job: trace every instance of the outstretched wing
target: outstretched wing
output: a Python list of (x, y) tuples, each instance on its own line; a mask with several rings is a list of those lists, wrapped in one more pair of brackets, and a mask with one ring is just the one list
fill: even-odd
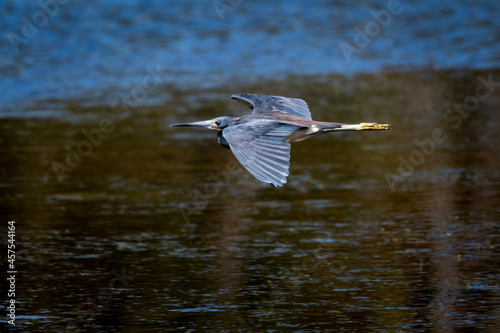
[(269, 183), (274, 186), (282, 186), (287, 180), (289, 174), (290, 158), (290, 144), (286, 141), (286, 137), (295, 131), (300, 128), (300, 126), (285, 124), (276, 121), (268, 120), (257, 120), (242, 124), (228, 127), (223, 130), (222, 134), (230, 146), (232, 151), (238, 160), (253, 176), (262, 181)]
[(311, 120), (311, 114), (305, 101), (301, 99), (291, 98), (278, 96), (274, 96), (254, 94), (237, 94), (230, 97), (252, 109), (254, 114), (273, 112), (279, 111), (287, 113), (310, 120)]

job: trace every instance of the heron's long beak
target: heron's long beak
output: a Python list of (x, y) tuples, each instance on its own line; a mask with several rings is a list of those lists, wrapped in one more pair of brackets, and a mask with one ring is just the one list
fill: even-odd
[(181, 123), (169, 125), (172, 127), (198, 127), (212, 129), (213, 127), (213, 121), (211, 120), (205, 120), (207, 121), (202, 121), (187, 123)]

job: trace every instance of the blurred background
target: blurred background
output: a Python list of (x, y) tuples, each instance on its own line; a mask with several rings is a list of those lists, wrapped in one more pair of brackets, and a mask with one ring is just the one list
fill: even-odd
[[(16, 316), (15, 327), (2, 320), (2, 331), (47, 332), (500, 332), (500, 193), (500, 120), (500, 5), (493, 1), (270, 1), (251, 0), (165, 1), (44, 1), (0, 1), (0, 25), (0, 191), (2, 274), (7, 275), (8, 221), (15, 221)], [(172, 123), (209, 119), (223, 115), (239, 116), (251, 111), (229, 99), (233, 93), (255, 93), (304, 98), (316, 120), (350, 123), (369, 122), (392, 123), (392, 131), (334, 133), (293, 144), (289, 182), (281, 189), (259, 182), (238, 164), (233, 154), (219, 146), (214, 132), (169, 128)], [(3, 278), (0, 308), (7, 314), (9, 282)]]

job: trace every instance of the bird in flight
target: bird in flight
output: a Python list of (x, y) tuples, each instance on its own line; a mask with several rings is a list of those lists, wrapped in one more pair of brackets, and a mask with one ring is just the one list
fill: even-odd
[(197, 122), (173, 124), (172, 127), (198, 127), (217, 130), (218, 141), (223, 147), (231, 150), (238, 160), (254, 177), (263, 182), (269, 183), (276, 187), (286, 183), (290, 164), (290, 143), (305, 140), (317, 134), (333, 131), (389, 130), (389, 124), (368, 123), (348, 124), (325, 122), (312, 120), (311, 114), (305, 101), (301, 99), (276, 96), (253, 94), (237, 94), (230, 97), (254, 110), (253, 113), (239, 117), (231, 117), (225, 116)]

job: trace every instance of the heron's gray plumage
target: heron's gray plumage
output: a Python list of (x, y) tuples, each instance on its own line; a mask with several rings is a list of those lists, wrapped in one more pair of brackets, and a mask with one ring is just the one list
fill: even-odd
[(251, 121), (238, 125), (223, 129), (222, 134), (239, 162), (255, 177), (260, 180), (271, 184), (274, 186), (281, 186), (286, 183), (286, 179), (289, 173), (290, 145), (285, 138), (298, 129), (300, 126), (285, 124), (271, 120), (265, 120), (263, 121)]
[(265, 114), (271, 112), (283, 112), (306, 119), (311, 120), (311, 114), (305, 101), (301, 99), (276, 96), (253, 94), (235, 94), (230, 97), (254, 110), (252, 114)]
[(274, 186), (281, 186), (286, 183), (290, 164), (290, 143), (303, 140), (320, 133), (339, 130), (370, 130), (389, 129), (389, 124), (363, 123), (353, 125), (327, 122), (313, 121), (306, 102), (302, 99), (254, 94), (237, 94), (230, 97), (254, 110), (252, 114), (236, 117), (220, 117), (210, 120), (188, 123), (175, 124), (170, 126), (182, 127), (186, 126), (201, 127), (217, 130), (219, 144), (232, 151), (240, 163), (255, 177)]

